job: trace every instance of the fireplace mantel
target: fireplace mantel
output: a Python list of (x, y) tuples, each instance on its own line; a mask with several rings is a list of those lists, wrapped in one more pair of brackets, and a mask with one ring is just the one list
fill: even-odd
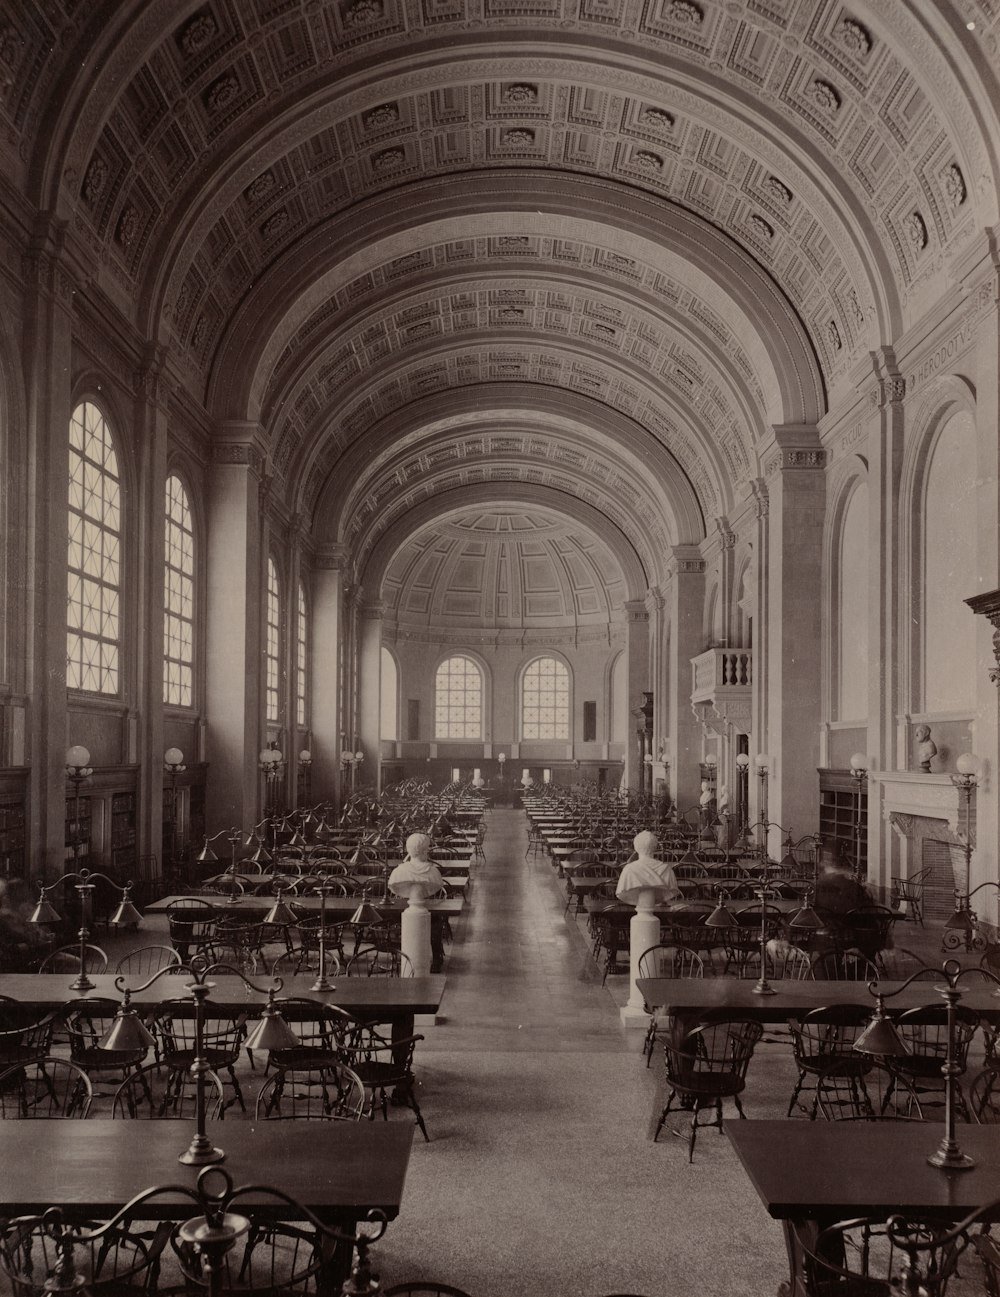
[(918, 771), (868, 771), (869, 782), (878, 785), (881, 793), (881, 807), (883, 818), (887, 821), (895, 814), (945, 820), (954, 834), (959, 835), (966, 827), (962, 822), (963, 797), (948, 774), (929, 773)]

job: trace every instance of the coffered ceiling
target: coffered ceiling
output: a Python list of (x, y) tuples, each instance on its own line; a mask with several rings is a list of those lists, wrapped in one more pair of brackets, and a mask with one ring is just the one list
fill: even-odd
[(416, 0), (22, 0), (0, 0), (0, 70), (6, 171), (32, 205), (63, 218), (81, 273), (142, 335), (167, 347), (171, 373), (217, 420), (254, 422), (289, 508), (312, 516), (317, 533), (372, 553), (424, 490), (522, 481), (536, 489), (578, 494), (611, 519), (628, 551), (699, 540), (759, 473), (758, 452), (773, 423), (813, 423), (849, 387), (851, 371), (873, 348), (893, 342), (947, 287), (950, 258), (997, 216), (1000, 9), (980, 0)]

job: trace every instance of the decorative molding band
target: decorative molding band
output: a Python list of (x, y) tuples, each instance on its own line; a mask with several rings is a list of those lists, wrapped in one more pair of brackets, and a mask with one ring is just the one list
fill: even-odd
[(263, 465), (263, 458), (257, 447), (244, 442), (214, 442), (211, 449), (211, 459), (213, 463), (232, 466), (246, 466), (258, 476), (262, 473)]
[(781, 471), (792, 470), (822, 470), (826, 468), (828, 452), (824, 449), (813, 449), (805, 450), (783, 449), (772, 454), (766, 463), (765, 476), (771, 478)]
[(992, 646), (994, 655), (995, 665), (988, 669), (989, 678), (995, 686), (1000, 687), (1000, 589), (975, 596), (964, 601), (976, 615), (985, 616), (993, 627)]
[(313, 561), (314, 569), (323, 570), (344, 571), (348, 568), (351, 558), (350, 548), (342, 542), (335, 542), (324, 545), (315, 555)]

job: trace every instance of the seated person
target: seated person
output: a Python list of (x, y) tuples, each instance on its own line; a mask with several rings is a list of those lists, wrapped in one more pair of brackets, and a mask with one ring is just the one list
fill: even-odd
[(661, 904), (680, 899), (682, 894), (671, 863), (655, 859), (655, 853), (658, 848), (658, 840), (652, 832), (644, 831), (636, 835), (632, 842), (637, 856), (623, 866), (616, 888), (616, 896), (626, 904), (637, 905), (642, 892), (652, 889), (655, 893), (655, 903)]
[(50, 934), (47, 929), (32, 924), (28, 921), (32, 908), (30, 902), (18, 902), (12, 884), (0, 879), (0, 971), (7, 972), (25, 971), (33, 967), (38, 957), (44, 953), (49, 943)]
[(835, 916), (842, 917), (851, 911), (873, 904), (873, 897), (864, 884), (855, 877), (851, 864), (833, 849), (824, 847), (821, 854), (820, 869), (816, 885), (813, 903), (815, 910)]

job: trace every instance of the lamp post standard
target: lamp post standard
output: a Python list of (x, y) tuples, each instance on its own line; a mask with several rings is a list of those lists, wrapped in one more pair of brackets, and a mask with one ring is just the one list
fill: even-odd
[(745, 849), (747, 844), (749, 832), (748, 817), (749, 784), (749, 772), (750, 758), (747, 753), (741, 753), (734, 759), (737, 767), (738, 789), (738, 837), (737, 846)]
[(768, 782), (771, 759), (766, 753), (758, 753), (755, 759), (756, 771), (760, 782), (759, 805), (759, 849), (762, 865), (766, 867), (768, 860), (768, 844), (767, 840), (768, 826)]
[[(196, 1096), (196, 1130), (187, 1149), (177, 1157), (185, 1165), (202, 1166), (222, 1161), (226, 1155), (222, 1149), (214, 1146), (207, 1136), (205, 1078), (211, 1067), (205, 1052), (206, 1003), (215, 984), (207, 980), (207, 972), (227, 973), (240, 979), (249, 989), (269, 996), (262, 1015), (244, 1041), (244, 1048), (268, 1050), (294, 1048), (301, 1043), (275, 1006), (275, 996), (283, 987), (283, 980), (276, 976), (269, 988), (258, 986), (235, 967), (222, 964), (211, 964), (200, 954), (188, 962), (160, 969), (139, 987), (133, 988), (137, 994), (145, 991), (165, 974), (189, 973), (192, 980), (186, 987), (194, 1002), (195, 1035), (194, 1054), (190, 1069), (195, 1078)], [(125, 975), (118, 975), (115, 985), (124, 998), (112, 1024), (99, 1043), (99, 1048), (116, 1051), (150, 1046), (155, 1041), (131, 1003), (132, 988), (127, 987)]]
[(258, 759), (259, 768), (265, 777), (265, 811), (270, 814), (274, 814), (277, 809), (275, 802), (276, 796), (276, 786), (284, 765), (283, 755), (276, 745), (272, 743), (260, 751)]
[(51, 884), (41, 884), (37, 903), (28, 921), (33, 924), (46, 925), (60, 923), (60, 916), (48, 899), (48, 894), (62, 883), (73, 882), (80, 903), (79, 954), (80, 969), (77, 976), (68, 988), (75, 991), (93, 990), (95, 984), (86, 973), (86, 955), (93, 893), (96, 880), (108, 883), (120, 893), (118, 905), (108, 921), (112, 927), (138, 926), (142, 919), (131, 900), (132, 881), (121, 885), (106, 875), (84, 868), (77, 871), (68, 872)]
[(66, 774), (74, 789), (74, 810), (71, 831), (72, 862), (75, 867), (78, 863), (79, 849), (81, 843), (80, 826), (80, 790), (82, 783), (93, 775), (93, 768), (90, 764), (90, 753), (83, 745), (73, 745), (66, 750), (65, 757)]
[(856, 879), (860, 882), (863, 873), (862, 866), (862, 788), (867, 778), (868, 770), (868, 758), (864, 753), (856, 752), (850, 757), (850, 769), (854, 784), (854, 870)]
[(299, 793), (299, 805), (308, 805), (310, 800), (310, 790), (312, 757), (310, 749), (303, 748), (298, 755)]
[[(976, 976), (995, 984), (994, 996), (1000, 995), (1000, 978), (983, 968), (963, 968), (956, 959), (948, 959), (940, 968), (946, 983), (934, 988), (945, 1001), (947, 1032), (946, 1056), (940, 1071), (945, 1080), (944, 1133), (938, 1148), (926, 1158), (931, 1165), (947, 1170), (964, 1170), (975, 1165), (974, 1159), (960, 1150), (955, 1133), (954, 1107), (956, 1079), (961, 1070), (956, 1060), (956, 1009), (962, 997), (958, 983), (968, 976)], [(912, 982), (926, 973), (926, 968), (920, 968), (891, 992), (885, 993), (876, 980), (868, 984), (869, 993), (876, 998), (876, 1009), (871, 1021), (851, 1046), (857, 1052), (882, 1058), (905, 1056), (911, 1052), (884, 1011), (884, 1002), (906, 989)]]
[(178, 807), (177, 790), (177, 776), (186, 769), (183, 753), (178, 747), (169, 747), (164, 754), (164, 768), (170, 779), (171, 797), (171, 868), (176, 871), (178, 846), (178, 834), (177, 811)]

